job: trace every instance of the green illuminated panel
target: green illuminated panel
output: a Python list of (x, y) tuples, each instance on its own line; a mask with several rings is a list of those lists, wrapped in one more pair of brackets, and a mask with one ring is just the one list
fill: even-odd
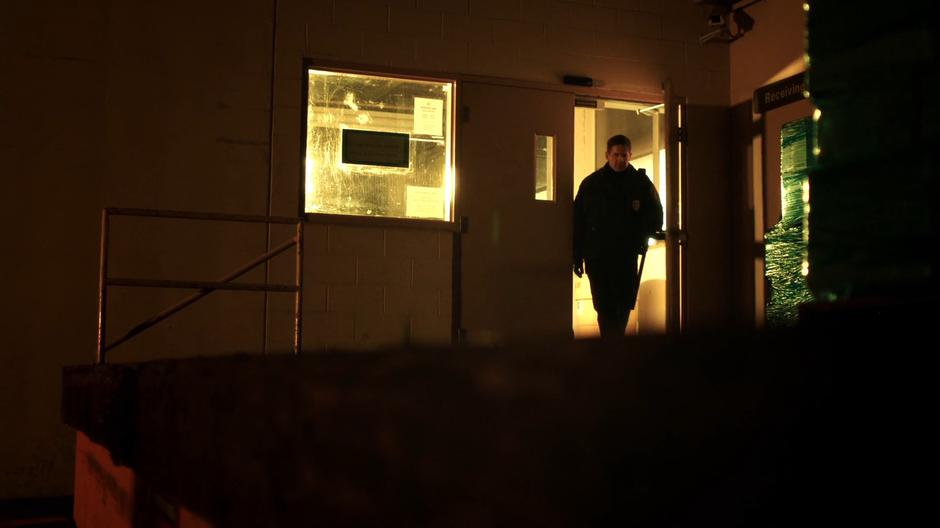
[(808, 168), (810, 162), (812, 138), (812, 122), (810, 117), (784, 124), (781, 133), (781, 179), (782, 219), (765, 236), (765, 276), (771, 286), (766, 307), (766, 317), (768, 326), (788, 326), (796, 323), (799, 305), (814, 300), (803, 274), (806, 253), (806, 209), (804, 199), (808, 190)]

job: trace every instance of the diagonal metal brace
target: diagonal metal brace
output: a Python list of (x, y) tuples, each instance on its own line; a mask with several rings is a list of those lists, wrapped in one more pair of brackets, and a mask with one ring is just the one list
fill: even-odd
[[(135, 326), (122, 336), (110, 344), (104, 347), (97, 363), (104, 363), (104, 352), (109, 351), (137, 335), (159, 323), (218, 289), (229, 289), (229, 288), (207, 285), (195, 293), (167, 309)], [(270, 251), (256, 258), (221, 278), (219, 283), (227, 283), (245, 274), (264, 262), (271, 259), (295, 245), (298, 241), (295, 235)], [(184, 287), (193, 281), (161, 281), (166, 283), (159, 286), (171, 287), (174, 282), (178, 282), (180, 287)], [(273, 289), (277, 289), (277, 285), (271, 285)], [(118, 285), (112, 281), (111, 285)]]

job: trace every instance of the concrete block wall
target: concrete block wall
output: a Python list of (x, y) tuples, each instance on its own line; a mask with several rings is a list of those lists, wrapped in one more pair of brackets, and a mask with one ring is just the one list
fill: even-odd
[[(70, 494), (73, 445), (71, 434), (58, 421), (60, 367), (92, 361), (94, 354), (99, 212), (104, 205), (254, 214), (267, 214), (268, 156), (274, 157), (272, 213), (293, 216), (298, 211), (303, 109), (301, 64), (304, 57), (382, 68), (404, 68), (433, 73), (470, 74), (558, 84), (562, 74), (590, 75), (604, 88), (657, 95), (665, 78), (695, 104), (722, 106), (728, 102), (728, 61), (725, 47), (701, 47), (696, 40), (704, 22), (697, 8), (687, 0), (578, 2), (513, 0), (424, 1), (279, 0), (273, 146), (268, 135), (273, 0), (142, 2), (44, 0), (7, 6), (0, 24), (0, 70), (10, 82), (0, 83), (0, 164), (9, 192), (3, 193), (4, 235), (11, 257), (3, 260), (2, 275), (13, 283), (0, 318), (7, 341), (0, 359), (0, 498)], [(440, 342), (450, 336), (450, 231), (336, 225), (309, 224), (305, 300), (305, 346), (313, 350), (366, 347), (403, 341)], [(147, 232), (134, 230), (116, 236), (113, 257), (122, 273), (149, 278), (215, 278), (265, 250), (264, 231), (238, 224), (215, 227), (170, 222)], [(257, 351), (262, 344), (263, 306), (258, 294), (218, 293), (115, 352), (115, 359), (133, 361), (198, 352), (207, 355)], [(182, 297), (183, 292), (115, 291), (112, 307), (112, 335)], [(292, 302), (283, 294), (271, 296), (267, 346), (274, 352), (288, 349)], [(272, 265), (274, 281), (292, 278), (291, 258), (284, 256)], [(260, 271), (245, 278), (257, 282)]]
[[(698, 7), (684, 0), (642, 1), (459, 0), (453, 1), (400, 0), (328, 0), (308, 1), (287, 0), (278, 2), (277, 71), (274, 204), (275, 214), (292, 214), (297, 208), (297, 180), (301, 167), (299, 136), (304, 111), (301, 96), (303, 58), (378, 70), (395, 69), (442, 75), (474, 75), (555, 84), (567, 73), (593, 77), (601, 88), (658, 96), (666, 79), (672, 81), (675, 91), (700, 108), (698, 124), (706, 129), (726, 130), (727, 122), (721, 113), (729, 100), (728, 51), (725, 45), (702, 46), (697, 40), (705, 21)], [(334, 287), (309, 293), (305, 303), (305, 348), (356, 347), (397, 343), (403, 338), (449, 337), (450, 317), (403, 321), (388, 314), (388, 299), (383, 297), (383, 310), (378, 309), (380, 287), (395, 294), (395, 273), (382, 271), (387, 280), (369, 286), (357, 283), (355, 289)], [(728, 227), (716, 224), (716, 210), (727, 209), (724, 188), (713, 183), (726, 180), (725, 145), (704, 129), (699, 138), (704, 142), (690, 163), (696, 165), (701, 207), (688, 223), (699, 248), (697, 269), (707, 270), (693, 291), (703, 327), (727, 316), (726, 309), (715, 310), (715, 294), (728, 290), (726, 277), (716, 279), (714, 270), (722, 270), (724, 254), (714, 248), (727, 248)], [(386, 228), (356, 228), (363, 238), (373, 238), (373, 244), (361, 243), (356, 258), (376, 258), (375, 247)], [(333, 249), (330, 258), (308, 257), (308, 274), (320, 267), (344, 266), (330, 259), (341, 258)], [(271, 313), (273, 327), (288, 328), (291, 310), (282, 306)], [(405, 229), (386, 248), (420, 239), (424, 235)], [(442, 315), (451, 313), (449, 293), (440, 297)], [(439, 268), (453, 258), (448, 252), (441, 252)], [(339, 294), (356, 295), (355, 299), (336, 301)], [(311, 315), (328, 298), (323, 314)], [(356, 315), (340, 315), (358, 304)], [(345, 266), (351, 266), (353, 254), (345, 254)], [(450, 239), (447, 231), (438, 232), (441, 239)], [(272, 340), (283, 331), (269, 331)], [(424, 265), (416, 260), (415, 273)], [(284, 347), (271, 341), (273, 350)]]
[[(103, 114), (106, 69), (99, 59), (106, 43), (101, 28), (106, 17), (100, 1), (73, 5), (49, 2), (40, 9), (38, 4), (4, 4), (0, 25), (0, 161), (3, 256), (0, 273), (4, 280), (4, 302), (0, 303), (0, 329), (5, 339), (0, 354), (0, 498), (64, 495), (70, 493), (73, 435), (59, 420), (61, 366), (93, 357), (95, 310), (94, 288), (97, 264), (95, 244), (98, 208), (93, 200), (76, 198), (96, 195), (101, 186)], [(69, 344), (85, 344), (87, 355), (83, 355)]]
[[(307, 225), (305, 235), (303, 347), (306, 352), (367, 349), (385, 345), (407, 343), (436, 344), (449, 343), (451, 338), (452, 257), (453, 237), (452, 232), (427, 229), (357, 226), (313, 223)], [(272, 346), (275, 351), (289, 348), (289, 331), (272, 331), (270, 337), (279, 344)], [(283, 324), (284, 319), (272, 319), (272, 324)], [(281, 314), (294, 314), (291, 306)]]
[[(8, 189), (2, 194), (3, 238), (9, 246), (0, 272), (11, 284), (0, 318), (5, 339), (0, 359), (0, 499), (71, 494), (75, 436), (59, 422), (61, 367), (94, 361), (99, 219), (102, 206), (143, 207), (264, 214), (267, 165), (267, 81), (270, 28), (257, 22), (270, 7), (264, 2), (231, 3), (50, 1), (5, 6), (0, 26), (0, 120), (0, 172)], [(261, 231), (173, 222), (137, 227), (117, 221), (112, 255), (116, 273), (145, 278), (216, 278), (264, 250)], [(118, 361), (199, 353), (215, 354), (259, 349), (262, 307), (256, 294), (217, 294), (113, 353)], [(182, 297), (185, 292), (114, 289), (109, 320), (113, 337)]]
[(698, 7), (685, 0), (636, 1), (632, 0), (561, 1), (557, 0), (327, 0), (306, 1), (290, 0), (280, 2), (279, 13), (280, 54), (278, 62), (281, 72), (299, 72), (298, 55), (361, 64), (439, 72), (450, 72), (554, 83), (559, 83), (563, 74), (592, 75), (603, 88), (658, 94), (666, 77), (694, 103), (726, 105), (729, 97), (727, 46), (703, 46), (697, 42), (705, 21)]

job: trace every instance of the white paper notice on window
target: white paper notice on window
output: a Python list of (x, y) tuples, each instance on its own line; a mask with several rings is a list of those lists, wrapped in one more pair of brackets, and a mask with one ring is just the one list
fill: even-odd
[(443, 215), (443, 189), (434, 187), (411, 186), (407, 186), (406, 201), (406, 216), (418, 218), (427, 218), (442, 219)]
[(414, 97), (414, 135), (426, 135), (441, 136), (443, 129), (443, 100), (417, 97)]

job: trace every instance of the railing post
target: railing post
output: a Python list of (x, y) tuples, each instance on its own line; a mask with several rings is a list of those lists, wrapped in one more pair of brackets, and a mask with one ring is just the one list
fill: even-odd
[(295, 282), (297, 289), (295, 295), (294, 336), (293, 351), (295, 355), (300, 355), (302, 347), (302, 333), (303, 271), (304, 235), (304, 218), (301, 216), (296, 225), (296, 243)]
[(106, 363), (106, 329), (107, 307), (107, 287), (106, 283), (108, 271), (108, 243), (110, 227), (110, 214), (108, 208), (102, 210), (101, 220), (99, 268), (98, 307), (97, 315), (98, 319), (97, 334), (97, 341), (96, 364), (100, 365)]

